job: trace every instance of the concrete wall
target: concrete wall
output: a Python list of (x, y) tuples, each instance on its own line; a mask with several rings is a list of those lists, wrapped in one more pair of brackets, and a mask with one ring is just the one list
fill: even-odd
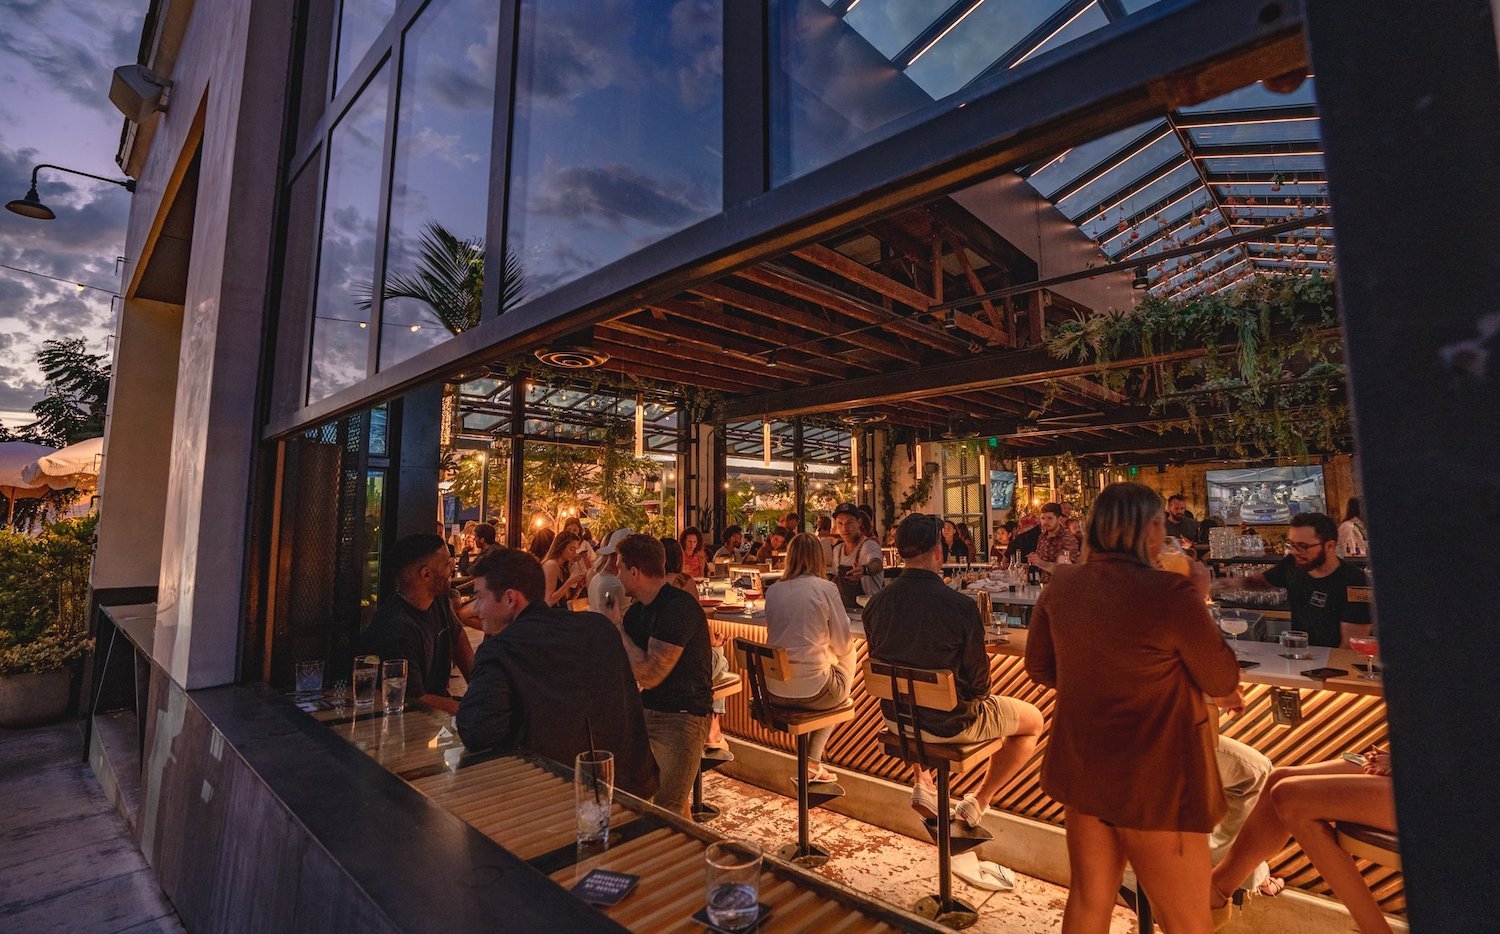
[(182, 307), (140, 300), (126, 300), (117, 332), (105, 429), (106, 456), (102, 462), (99, 486), (101, 507), (97, 546), (90, 582), (95, 589), (156, 586), (160, 577), (163, 523), (182, 318)]
[[(246, 549), (252, 546), (247, 522), (251, 469), (257, 437), (256, 401), (269, 267), (286, 78), (293, 35), (292, 0), (224, 0), (195, 6), (178, 50), (157, 50), (175, 84), (170, 111), (154, 118), (148, 154), (133, 153), (131, 163), (141, 167), (127, 235), (127, 290), (133, 290), (187, 161), (201, 141), (201, 165), (170, 436), (162, 538), (159, 611), (154, 655), (174, 680), (190, 688), (232, 682), (236, 671)], [(117, 471), (134, 469), (129, 455), (118, 458), (106, 449)]]

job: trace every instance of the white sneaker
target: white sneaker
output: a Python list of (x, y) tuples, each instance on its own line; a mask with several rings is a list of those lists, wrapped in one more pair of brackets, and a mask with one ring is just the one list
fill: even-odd
[(955, 816), (962, 820), (969, 827), (978, 827), (981, 823), (983, 818), (990, 810), (989, 806), (981, 805), (975, 795), (969, 794), (964, 797), (955, 808)]
[(911, 807), (925, 820), (935, 820), (938, 813), (936, 790), (917, 782), (912, 788)]

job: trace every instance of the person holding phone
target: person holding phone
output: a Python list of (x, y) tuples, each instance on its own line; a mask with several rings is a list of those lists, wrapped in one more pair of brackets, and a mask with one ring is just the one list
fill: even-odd
[(1349, 912), (1361, 934), (1390, 934), (1389, 923), (1350, 855), (1337, 842), (1333, 824), (1342, 820), (1392, 832), (1397, 831), (1389, 750), (1374, 745), (1359, 755), (1351, 754), (1333, 761), (1273, 769), (1258, 802), (1225, 856), (1215, 868), (1211, 879), (1210, 902), (1216, 926), (1226, 923), (1230, 915), (1232, 890), (1257, 864), (1276, 855), (1292, 837)]

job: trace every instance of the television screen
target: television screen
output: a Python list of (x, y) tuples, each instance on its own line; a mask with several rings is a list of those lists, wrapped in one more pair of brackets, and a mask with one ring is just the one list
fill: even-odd
[(991, 510), (1006, 511), (1012, 509), (1017, 478), (1016, 473), (1007, 471), (993, 471), (989, 473), (990, 501)]
[(1289, 467), (1275, 467), (1208, 471), (1206, 475), (1209, 513), (1219, 517), (1229, 528), (1243, 523), (1253, 525), (1287, 524), (1297, 514), (1316, 512), (1327, 513), (1323, 471), (1320, 465)]

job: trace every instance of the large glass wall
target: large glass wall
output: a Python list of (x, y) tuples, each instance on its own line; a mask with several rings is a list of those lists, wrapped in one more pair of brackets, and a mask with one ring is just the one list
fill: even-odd
[(483, 260), (498, 36), (498, 5), (484, 0), (433, 0), (405, 34), (380, 335), (379, 367), (383, 369), (478, 323), (484, 274)]
[(340, 6), (339, 36), (337, 49), (335, 94), (343, 86), (379, 34), (395, 10), (396, 0), (343, 0)]
[(722, 0), (641, 0), (603, 3), (580, 0), (522, 2), (511, 160), (508, 248), (518, 258), (532, 293), (545, 292), (722, 210)]
[(331, 132), (315, 302), (308, 401), (316, 401), (367, 376), (369, 344), (369, 304), (376, 258), (383, 146), (389, 88), (388, 70), (380, 70)]

